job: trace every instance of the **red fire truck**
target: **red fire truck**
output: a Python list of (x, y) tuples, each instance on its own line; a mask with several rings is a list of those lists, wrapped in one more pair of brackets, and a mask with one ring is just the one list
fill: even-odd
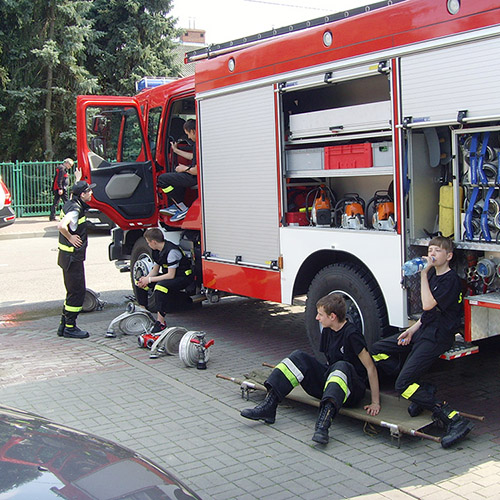
[[(195, 75), (140, 92), (134, 97), (79, 96), (77, 103), (78, 160), (86, 180), (96, 183), (93, 204), (120, 226), (114, 230), (109, 259), (130, 261), (132, 275), (150, 264), (149, 252), (142, 235), (146, 227), (159, 226), (190, 251), (199, 268), (199, 291), (214, 299), (222, 292), (290, 304), (298, 297), (307, 295), (305, 316), (309, 338), (315, 346), (320, 330), (315, 318), (315, 301), (322, 295), (338, 290), (348, 299), (350, 317), (361, 326), (369, 344), (392, 329), (404, 327), (421, 311), (417, 278), (401, 278), (401, 264), (408, 259), (425, 253), (430, 236), (438, 232), (453, 237), (456, 249), (454, 263), (466, 287), (464, 338), (469, 341), (499, 334), (500, 296), (500, 209), (499, 188), (500, 114), (499, 71), (493, 55), (500, 53), (500, 6), (496, 0), (391, 0), (187, 53), (187, 61), (196, 61)], [(170, 143), (183, 141), (182, 123), (196, 117), (198, 181), (196, 189), (187, 189), (185, 204), (190, 206), (186, 218), (175, 223), (159, 211), (170, 203), (157, 188), (157, 177), (179, 164)]]

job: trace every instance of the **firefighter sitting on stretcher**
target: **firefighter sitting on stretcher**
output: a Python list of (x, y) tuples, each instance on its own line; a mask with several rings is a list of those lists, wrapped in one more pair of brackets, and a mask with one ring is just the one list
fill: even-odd
[(295, 387), (300, 384), (309, 395), (321, 400), (320, 409), (312, 440), (321, 444), (327, 444), (329, 439), (328, 433), (331, 422), (342, 406), (354, 406), (364, 397), (367, 380), (371, 391), (371, 404), (364, 407), (368, 415), (376, 416), (380, 410), (379, 385), (377, 371), (368, 351), (363, 336), (346, 317), (346, 303), (340, 294), (330, 294), (317, 301), (317, 319), (323, 327), (320, 344), (320, 351), (326, 355), (327, 364), (321, 362), (312, 356), (300, 350), (296, 350), (278, 364), (265, 382), (268, 392), (264, 401), (252, 409), (241, 410), (241, 416), (254, 420), (263, 420), (267, 423), (274, 423), (278, 404)]
[[(421, 286), (421, 297), (423, 312), (420, 319), (413, 325), (402, 333), (378, 340), (371, 348), (371, 353), (378, 368), (391, 375), (400, 372), (395, 383), (395, 388), (402, 397), (410, 401), (408, 412), (412, 417), (419, 415), (425, 409), (432, 411), (435, 419), (442, 422), (446, 427), (446, 432), (441, 441), (442, 448), (447, 448), (466, 436), (474, 426), (469, 420), (461, 416), (447, 404), (435, 397), (436, 387), (420, 380), (427, 373), (434, 362), (440, 355), (450, 349), (454, 341), (456, 331), (460, 324), (462, 303), (461, 282), (456, 272), (449, 265), (453, 255), (453, 244), (451, 240), (440, 235), (429, 240), (428, 255), (423, 258), (427, 260), (427, 265), (421, 272), (420, 280)], [(407, 355), (402, 367), (399, 359)]]

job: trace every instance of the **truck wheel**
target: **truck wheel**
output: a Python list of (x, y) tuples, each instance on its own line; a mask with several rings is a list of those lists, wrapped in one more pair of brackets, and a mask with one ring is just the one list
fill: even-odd
[(140, 237), (135, 243), (131, 253), (130, 266), (131, 280), (135, 298), (139, 301), (138, 290), (140, 289), (134, 284), (139, 278), (148, 274), (154, 265), (152, 258), (152, 251), (143, 237)]
[(345, 297), (347, 308), (347, 316), (351, 322), (355, 324), (364, 335), (368, 348), (381, 337), (388, 325), (388, 318), (382, 294), (372, 277), (358, 265), (351, 263), (342, 263), (328, 266), (322, 269), (314, 278), (308, 290), (305, 315), (308, 338), (315, 355), (323, 357), (319, 352), (321, 325), (316, 319), (316, 302), (322, 297), (331, 293), (339, 293)]

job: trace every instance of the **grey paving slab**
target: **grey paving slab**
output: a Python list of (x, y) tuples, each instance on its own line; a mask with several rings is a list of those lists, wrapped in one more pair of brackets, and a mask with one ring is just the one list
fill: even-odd
[[(493, 346), (481, 360), (453, 366), (438, 364), (430, 375), (455, 403), (470, 412), (487, 414), (487, 432), (478, 423), (470, 437), (453, 450), (444, 450), (436, 443), (403, 437), (400, 449), (383, 428), (375, 435), (366, 434), (361, 423), (341, 416), (333, 423), (331, 443), (325, 447), (315, 446), (310, 440), (316, 416), (316, 409), (295, 403), (280, 406), (276, 425), (266, 425), (241, 419), (238, 411), (263, 398), (255, 393), (249, 402), (240, 399), (238, 386), (216, 378), (218, 372), (239, 377), (259, 367), (262, 361), (277, 362), (295, 348), (310, 349), (304, 334), (301, 309), (240, 298), (232, 298), (197, 310), (172, 315), (170, 322), (195, 330), (205, 330), (215, 341), (207, 371), (184, 367), (176, 355), (150, 361), (147, 349), (139, 349), (134, 337), (105, 338), (104, 333), (111, 319), (121, 313), (121, 308), (81, 316), (81, 324), (92, 332), (91, 338), (79, 343), (55, 336), (56, 317), (44, 317), (31, 321), (11, 321), (0, 328), (0, 401), (45, 415), (57, 421), (112, 439), (143, 453), (180, 476), (205, 499), (296, 498), (302, 499), (345, 498), (381, 499), (436, 498), (469, 498), (471, 482), (476, 486), (474, 495), (480, 498), (499, 494), (499, 454), (497, 447), (500, 430), (498, 419), (499, 380), (484, 381), (478, 374), (480, 369), (499, 374), (498, 347)], [(473, 392), (479, 385), (480, 395)]]

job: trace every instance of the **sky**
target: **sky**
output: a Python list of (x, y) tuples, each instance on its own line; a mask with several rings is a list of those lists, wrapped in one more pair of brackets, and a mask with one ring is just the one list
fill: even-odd
[(358, 7), (376, 3), (377, 0), (174, 0), (171, 15), (179, 19), (176, 27), (202, 29), (206, 31), (206, 43), (211, 44), (224, 42), (291, 24)]

